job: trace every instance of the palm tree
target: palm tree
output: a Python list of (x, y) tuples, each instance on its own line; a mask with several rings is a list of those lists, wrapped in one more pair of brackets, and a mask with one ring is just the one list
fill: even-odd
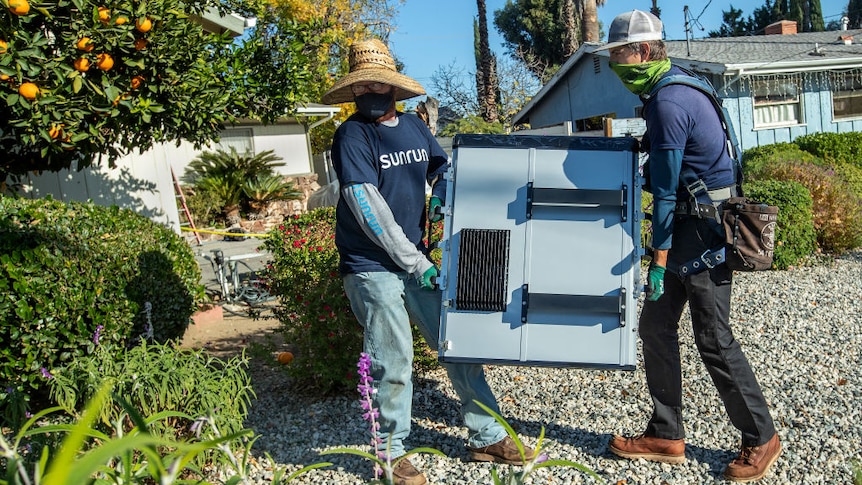
[(496, 60), (490, 50), (488, 36), (486, 4), (485, 0), (477, 0), (478, 15), (476, 57), (477, 68), (476, 77), (477, 92), (481, 115), (486, 122), (493, 123), (499, 120), (497, 107), (499, 83), (496, 70)]
[(597, 13), (597, 7), (605, 5), (605, 0), (578, 0), (580, 10), (582, 13), (582, 38), (584, 42), (599, 42), (599, 29)]

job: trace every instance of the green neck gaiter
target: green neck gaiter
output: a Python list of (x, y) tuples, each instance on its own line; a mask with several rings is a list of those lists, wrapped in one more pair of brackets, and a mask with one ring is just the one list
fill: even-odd
[(652, 61), (644, 63), (634, 64), (629, 64), (609, 63), (610, 67), (613, 71), (620, 79), (627, 89), (638, 96), (647, 93), (655, 84), (661, 76), (670, 70), (672, 62), (668, 59), (659, 61)]

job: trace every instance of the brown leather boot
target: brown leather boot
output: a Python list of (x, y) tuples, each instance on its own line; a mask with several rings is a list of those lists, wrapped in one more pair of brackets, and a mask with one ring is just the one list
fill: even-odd
[(499, 442), (484, 447), (474, 448), (467, 446), (471, 460), (477, 461), (493, 462), (514, 465), (522, 465), (527, 461), (534, 459), (535, 451), (524, 444), (524, 457), (523, 460), (516, 444), (511, 437), (507, 436)]
[(427, 483), (426, 477), (413, 466), (409, 459), (404, 458), (393, 468), (393, 485), (423, 485)]
[(685, 444), (683, 439), (672, 440), (642, 435), (634, 437), (630, 437), (614, 436), (608, 445), (611, 452), (621, 457), (631, 459), (643, 458), (645, 460), (676, 464), (685, 462)]
[(723, 474), (726, 479), (736, 482), (746, 482), (758, 480), (765, 476), (771, 467), (781, 454), (782, 449), (777, 433), (766, 443), (759, 446), (742, 447), (740, 454), (729, 464)]

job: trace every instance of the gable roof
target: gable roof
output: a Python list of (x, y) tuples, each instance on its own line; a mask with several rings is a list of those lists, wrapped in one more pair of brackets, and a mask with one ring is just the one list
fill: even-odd
[[(665, 40), (668, 56), (676, 64), (700, 73), (731, 76), (755, 75), (812, 71), (853, 69), (862, 67), (862, 29), (851, 30), (714, 38), (691, 40)], [(602, 43), (585, 43), (568, 59), (559, 70), (522, 109), (512, 120), (513, 126), (529, 120), (529, 111), (561, 81), (580, 60), (589, 54), (608, 57), (608, 51), (593, 52)], [(846, 37), (850, 39), (850, 45), (845, 44)]]

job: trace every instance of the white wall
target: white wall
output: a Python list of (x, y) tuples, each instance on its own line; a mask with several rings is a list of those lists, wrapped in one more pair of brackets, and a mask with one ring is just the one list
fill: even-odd
[[(188, 164), (203, 151), (211, 148), (196, 150), (192, 144), (183, 141), (178, 147), (175, 143), (157, 145), (141, 155), (136, 152), (119, 159), (113, 169), (103, 166), (94, 166), (79, 171), (73, 170), (29, 176), (25, 179), (22, 195), (29, 198), (43, 198), (49, 196), (62, 201), (91, 201), (99, 205), (107, 206), (116, 205), (122, 208), (128, 208), (157, 222), (171, 227), (175, 232), (180, 233), (180, 214), (170, 170), (172, 166), (177, 177), (181, 178)], [(304, 128), (297, 124), (281, 124), (269, 126), (251, 125), (240, 127), (252, 129), (255, 154), (272, 149), (286, 165), (277, 171), (285, 176), (306, 175), (312, 172), (307, 139)]]

